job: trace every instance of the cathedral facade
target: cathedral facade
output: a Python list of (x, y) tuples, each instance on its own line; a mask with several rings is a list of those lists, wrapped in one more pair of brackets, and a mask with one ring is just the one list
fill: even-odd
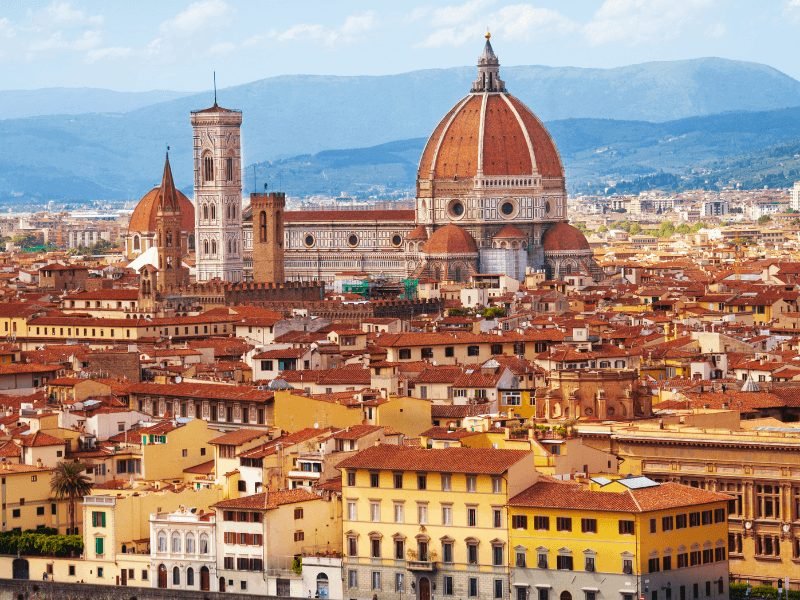
[(284, 198), (253, 194), (250, 206), (243, 206), (241, 195), (241, 112), (216, 105), (191, 113), (194, 145), (194, 231), (186, 232), (195, 246), (196, 281), (275, 283), (313, 281), (330, 283), (341, 273), (380, 275), (390, 278), (424, 278), (442, 281), (466, 281), (475, 273), (506, 274), (522, 280), (527, 270), (545, 271), (552, 279), (571, 273), (600, 274), (585, 236), (567, 222), (567, 198), (563, 165), (554, 142), (543, 124), (527, 106), (508, 92), (500, 74), (500, 63), (487, 36), (471, 89), (439, 122), (428, 140), (419, 162), (415, 210), (354, 210), (284, 211)]

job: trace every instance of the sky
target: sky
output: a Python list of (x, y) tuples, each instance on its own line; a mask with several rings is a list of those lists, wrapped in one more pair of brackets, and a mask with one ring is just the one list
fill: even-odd
[(322, 0), (137, 0), (133, 1), (65, 0), (3, 1), (0, 5), (0, 89), (32, 89), (46, 87), (94, 87), (128, 91), (160, 89), (195, 91), (210, 89), (213, 70), (220, 88), (284, 74), (376, 75), (475, 64), (487, 26), (491, 30), (493, 46), (504, 65), (528, 64), (606, 68), (642, 62), (716, 56), (768, 64), (800, 80), (800, 0), (601, 0), (537, 1), (467, 0), (463, 2)]

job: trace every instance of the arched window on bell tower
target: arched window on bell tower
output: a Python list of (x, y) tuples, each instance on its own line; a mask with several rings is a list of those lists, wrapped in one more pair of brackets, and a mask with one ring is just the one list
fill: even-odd
[(259, 214), (259, 241), (263, 243), (267, 243), (267, 217), (265, 211), (261, 211)]
[(171, 231), (167, 231), (166, 234), (166, 247), (171, 247), (172, 245), (173, 240), (173, 236)]
[(203, 182), (212, 182), (214, 179), (214, 169), (213, 158), (210, 152), (206, 151), (203, 155), (202, 161), (203, 177)]
[(215, 204), (211, 204), (210, 209), (210, 215), (211, 221), (216, 221), (216, 206)]
[(208, 240), (204, 240), (203, 247), (205, 256), (209, 254), (209, 242)]
[(211, 254), (215, 256), (216, 256), (217, 252), (217, 244), (216, 240), (212, 240), (211, 243)]
[(203, 206), (202, 213), (203, 211), (203, 219), (207, 221), (209, 218), (209, 212), (208, 205), (204, 203)]
[(229, 156), (225, 160), (225, 175), (226, 181), (230, 182), (234, 180), (233, 171), (233, 158)]

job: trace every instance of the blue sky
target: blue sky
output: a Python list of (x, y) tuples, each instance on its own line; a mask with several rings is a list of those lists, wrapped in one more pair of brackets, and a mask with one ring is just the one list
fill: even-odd
[(610, 67), (646, 61), (716, 56), (766, 63), (800, 80), (800, 0), (587, 0), (522, 2), (497, 0), (370, 2), (350, 0), (268, 1), (251, 0), (19, 1), (6, 0), (0, 9), (0, 89), (28, 89), (53, 86), (100, 87), (121, 90), (175, 89), (198, 90), (210, 88), (211, 70), (216, 70), (220, 88), (281, 74), (387, 74), (419, 69), (473, 64), (480, 51), (483, 33), (488, 25), (503, 65), (530, 64), (588, 67)]

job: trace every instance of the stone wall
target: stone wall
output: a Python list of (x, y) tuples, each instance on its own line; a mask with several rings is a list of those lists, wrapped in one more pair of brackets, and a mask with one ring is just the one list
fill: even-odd
[[(189, 600), (253, 600), (256, 596), (233, 593), (200, 592), (166, 589), (80, 584), (24, 580), (0, 579), (0, 600), (42, 600), (56, 598), (60, 600), (84, 600), (88, 598), (95, 600), (165, 600), (177, 598)], [(265, 596), (256, 597), (269, 600), (277, 597)]]

